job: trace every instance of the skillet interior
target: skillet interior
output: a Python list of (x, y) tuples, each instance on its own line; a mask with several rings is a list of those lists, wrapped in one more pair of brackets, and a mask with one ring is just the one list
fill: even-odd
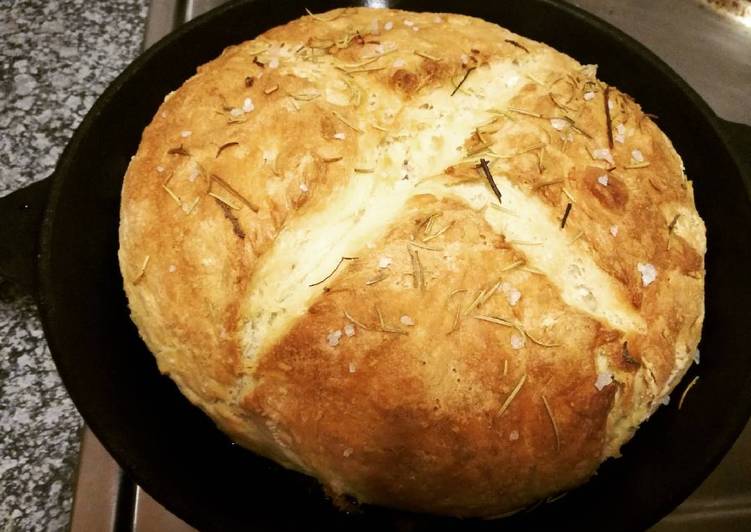
[[(714, 116), (702, 101), (660, 61), (619, 31), (569, 6), (547, 0), (502, 2), (425, 0), (387, 2), (390, 6), (420, 11), (450, 11), (479, 16), (549, 44), (585, 63), (599, 63), (599, 77), (634, 96), (648, 112), (653, 112), (685, 161), (687, 175), (694, 180), (698, 210), (707, 223), (709, 247), (707, 258), (707, 313), (702, 344), (702, 364), (690, 372), (702, 376), (680, 412), (674, 403), (658, 412), (624, 449), (624, 458), (606, 463), (592, 482), (551, 504), (498, 522), (458, 521), (371, 508), (351, 517), (334, 511), (313, 480), (285, 470), (234, 445), (181, 396), (169, 379), (161, 377), (129, 318), (116, 258), (119, 194), (125, 167), (163, 96), (192, 74), (196, 66), (218, 55), (222, 49), (305, 13), (302, 2), (260, 0), (231, 3), (181, 28), (135, 61), (106, 91), (84, 121), (60, 161), (42, 233), (42, 250), (39, 265), (40, 303), (46, 334), (62, 378), (79, 410), (105, 446), (130, 475), (166, 507), (200, 529), (268, 528), (447, 529), (588, 528), (631, 529), (649, 526), (685, 498), (715, 466), (741, 430), (751, 410), (751, 359), (748, 355), (751, 290), (746, 274), (751, 268), (751, 207), (739, 173), (715, 128)], [(305, 2), (313, 12), (331, 9), (335, 2)]]

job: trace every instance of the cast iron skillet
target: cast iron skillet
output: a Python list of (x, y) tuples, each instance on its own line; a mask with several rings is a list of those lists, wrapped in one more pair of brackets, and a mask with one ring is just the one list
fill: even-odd
[[(462, 521), (368, 507), (351, 516), (334, 510), (313, 479), (285, 470), (234, 445), (161, 374), (130, 321), (116, 258), (118, 214), (122, 175), (144, 129), (164, 96), (225, 47), (304, 14), (302, 3), (280, 0), (232, 2), (184, 26), (144, 53), (113, 82), (84, 120), (60, 160), (53, 177), (2, 199), (0, 257), (5, 273), (35, 291), (50, 348), (65, 385), (87, 423), (129, 475), (169, 509), (201, 530), (254, 529), (404, 530), (635, 529), (651, 525), (681, 502), (713, 469), (741, 431), (751, 411), (751, 319), (751, 285), (746, 278), (751, 270), (750, 127), (720, 121), (689, 87), (648, 50), (609, 25), (573, 7), (548, 0), (508, 0), (504, 2), (423, 0), (385, 2), (394, 7), (415, 10), (461, 12), (496, 22), (516, 32), (547, 43), (585, 63), (600, 64), (600, 78), (634, 96), (648, 112), (653, 112), (685, 161), (687, 175), (694, 181), (698, 209), (708, 226), (706, 323), (703, 332), (701, 365), (687, 376), (702, 376), (679, 412), (675, 403), (661, 408), (624, 449), (622, 459), (608, 461), (589, 483), (554, 502), (500, 521)], [(306, 5), (316, 13), (336, 6), (333, 2), (307, 0)], [(42, 217), (39, 247), (34, 246)]]

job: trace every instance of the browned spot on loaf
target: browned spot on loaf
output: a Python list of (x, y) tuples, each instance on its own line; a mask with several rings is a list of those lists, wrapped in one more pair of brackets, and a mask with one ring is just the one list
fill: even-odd
[(417, 88), (419, 84), (419, 80), (418, 76), (408, 71), (401, 69), (395, 71), (391, 78), (391, 84), (393, 88), (402, 92), (406, 95), (413, 93)]
[(420, 70), (424, 77), (422, 84), (424, 86), (428, 85), (432, 86), (445, 85), (452, 74), (450, 66), (444, 61), (436, 61), (425, 57), (420, 66)]
[[(617, 178), (608, 174), (603, 168), (587, 167), (584, 178), (586, 187), (598, 201), (602, 207), (617, 212), (623, 212), (629, 199), (629, 194), (625, 185)], [(607, 185), (601, 184), (597, 179), (603, 175), (608, 175), (608, 179)]]
[(441, 64), (437, 61), (425, 58), (421, 65), (421, 69), (426, 75), (430, 77), (434, 77), (438, 75), (442, 72)]
[(323, 137), (327, 139), (332, 139), (337, 132), (336, 125), (332, 116), (326, 115), (322, 115), (320, 119), (320, 130)]
[(239, 222), (238, 218), (234, 214), (229, 206), (215, 198), (214, 198), (216, 203), (222, 210), (226, 219), (231, 223), (234, 234), (240, 239), (244, 239), (246, 235)]
[(628, 288), (630, 295), (630, 299), (632, 304), (635, 308), (640, 309), (642, 304), (643, 294), (641, 290), (637, 290), (633, 288), (635, 284), (630, 284)]
[(595, 346), (606, 344), (618, 340), (621, 336), (620, 332), (606, 327), (602, 325), (599, 325), (595, 336), (594, 341)]

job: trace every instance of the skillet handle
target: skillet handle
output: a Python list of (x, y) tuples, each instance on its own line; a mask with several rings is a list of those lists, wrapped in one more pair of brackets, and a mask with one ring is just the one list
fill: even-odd
[(0, 276), (16, 283), (32, 295), (36, 296), (38, 243), (43, 215), (47, 204), (52, 177), (48, 177), (0, 198)]
[(719, 126), (733, 157), (741, 172), (749, 197), (751, 197), (751, 126), (744, 124), (718, 119)]

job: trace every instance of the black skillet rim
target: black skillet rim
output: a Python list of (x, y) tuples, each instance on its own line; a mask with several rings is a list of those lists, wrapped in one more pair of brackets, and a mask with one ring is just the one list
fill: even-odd
[[(40, 245), (36, 272), (39, 289), (37, 299), (44, 331), (54, 360), (64, 383), (72, 381), (66, 377), (66, 364), (58, 355), (56, 336), (52, 326), (57, 310), (48, 296), (53, 290), (50, 246), (57, 207), (65, 177), (69, 173), (79, 146), (97, 120), (98, 116), (117, 95), (130, 77), (164, 49), (185, 38), (193, 29), (238, 6), (254, 0), (233, 0), (208, 12), (185, 24), (155, 44), (139, 56), (114, 80), (97, 100), (80, 125), (61, 156), (53, 176), (49, 199), (40, 230)], [(709, 126), (726, 151), (729, 159), (735, 161), (735, 155), (729, 151), (717, 117), (702, 98), (662, 60), (642, 44), (608, 23), (573, 5), (552, 0), (535, 0), (551, 10), (565, 12), (567, 16), (581, 19), (588, 24), (608, 34), (618, 46), (628, 48), (658, 69), (668, 82), (690, 99), (695, 109)], [(740, 401), (736, 411), (731, 417), (736, 423), (731, 437), (727, 438), (723, 449), (706, 461), (707, 467), (695, 473), (693, 481), (687, 483), (664, 500), (661, 508), (655, 508), (650, 515), (644, 517), (643, 523), (655, 523), (664, 513), (663, 508), (673, 508), (687, 497), (718, 464), (743, 430), (746, 421), (751, 415), (751, 389), (745, 401)], [(71, 395), (71, 398), (86, 422), (118, 463), (125, 464), (124, 470), (130, 474), (134, 470), (126, 453), (119, 452), (118, 446), (110, 443), (95, 416), (83, 414), (90, 411), (86, 398)], [(160, 502), (179, 515), (196, 517), (193, 511), (157, 490), (153, 493)], [(150, 487), (151, 481), (136, 474), (134, 479), (146, 487)], [(388, 7), (399, 9), (402, 2), (398, 0)], [(351, 5), (348, 1), (340, 7)]]

